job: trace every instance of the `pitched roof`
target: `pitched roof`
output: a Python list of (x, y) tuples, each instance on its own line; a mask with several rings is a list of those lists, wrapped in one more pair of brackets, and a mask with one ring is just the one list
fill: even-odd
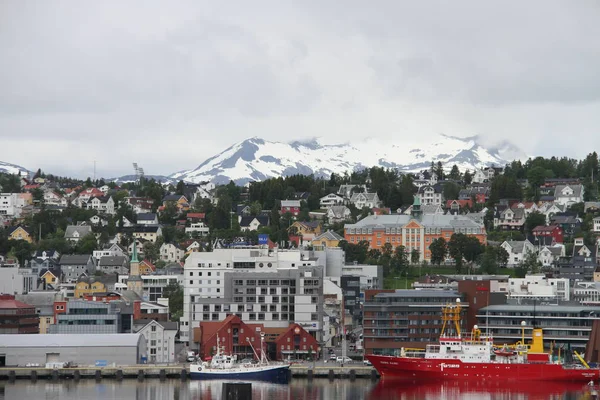
[(281, 203), (281, 207), (300, 207), (300, 200), (282, 200)]
[(176, 194), (170, 194), (163, 197), (163, 202), (166, 201), (178, 201), (183, 197), (187, 202), (187, 198), (185, 196)]
[(26, 304), (13, 298), (2, 298), (5, 297), (13, 297), (11, 296), (1, 296), (0, 299), (0, 309), (29, 309), (34, 308), (34, 306)]
[(157, 217), (155, 213), (141, 213), (137, 214), (137, 220), (140, 221), (151, 221), (156, 219)]
[(75, 237), (75, 232), (77, 232), (80, 238), (81, 237), (85, 236), (88, 234), (92, 233), (92, 229), (91, 226), (87, 225), (68, 225), (65, 232), (65, 236), (66, 238)]
[(336, 206), (330, 206), (328, 212), (334, 213), (333, 214), (335, 219), (336, 218), (344, 218), (346, 213), (346, 210), (350, 211), (349, 208), (343, 205), (338, 205)]
[(334, 231), (328, 230), (324, 232), (316, 237), (313, 241), (318, 240), (336, 240), (340, 241), (344, 239), (344, 238)]
[(127, 258), (123, 256), (104, 256), (100, 258), (98, 266), (100, 267), (105, 266), (122, 266), (126, 264), (127, 260)]
[(518, 253), (522, 253), (524, 249), (525, 245), (526, 242), (531, 243), (526, 240), (522, 241), (506, 241), (506, 242), (511, 248), (513, 253), (517, 254)]
[(155, 322), (160, 325), (166, 330), (178, 330), (179, 326), (178, 322), (164, 321), (157, 321), (150, 319), (142, 319), (138, 320), (133, 320), (134, 325), (143, 325), (137, 329), (138, 332), (146, 326), (151, 323)]
[[(419, 221), (424, 227), (430, 227), (450, 229), (459, 228), (482, 228), (483, 225), (477, 223), (471, 219), (461, 215), (445, 215), (435, 214), (433, 215), (423, 215)], [(389, 215), (371, 215), (364, 218), (353, 224), (346, 224), (344, 228), (367, 228), (384, 229), (387, 227), (396, 227), (405, 225), (413, 219), (410, 215), (402, 214), (393, 214)]]
[(365, 201), (375, 201), (375, 196), (378, 194), (374, 193), (371, 193), (366, 192), (362, 193), (356, 193), (352, 194), (350, 201), (353, 202), (359, 201), (358, 200), (358, 198), (362, 196), (367, 200)]
[(87, 254), (83, 255), (65, 255), (61, 256), (59, 263), (62, 265), (83, 265), (88, 263), (91, 257), (91, 255)]
[(11, 235), (20, 228), (24, 231), (29, 235), (31, 234), (31, 233), (30, 229), (21, 225), (16, 225), (18, 226), (10, 227), (7, 232), (9, 236), (10, 235)]
[(255, 218), (260, 224), (260, 225), (265, 226), (269, 224), (269, 217), (267, 216), (260, 215), (258, 216), (242, 216), (239, 223), (240, 227), (249, 227), (252, 222)]

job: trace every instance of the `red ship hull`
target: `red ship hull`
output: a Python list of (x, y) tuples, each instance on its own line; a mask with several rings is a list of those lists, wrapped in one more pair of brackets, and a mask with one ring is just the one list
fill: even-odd
[(367, 358), (378, 371), (382, 379), (433, 380), (500, 380), (512, 382), (527, 381), (580, 382), (586, 383), (592, 380), (597, 381), (600, 377), (600, 369), (566, 368), (561, 364), (538, 363), (466, 363), (456, 359), (437, 359), (368, 355)]

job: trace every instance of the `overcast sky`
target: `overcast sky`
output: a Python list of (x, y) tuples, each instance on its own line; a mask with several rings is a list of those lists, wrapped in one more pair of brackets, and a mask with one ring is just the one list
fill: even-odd
[(529, 154), (583, 156), (600, 145), (600, 4), (597, 0), (559, 1), (351, 1), (149, 1), (16, 1), (0, 1), (0, 160), (60, 174), (89, 176), (97, 160), (97, 176), (115, 176), (132, 173), (131, 162), (138, 162), (148, 174), (167, 174), (195, 166), (237, 141), (256, 135), (273, 141), (322, 136), (328, 142), (340, 142), (368, 137), (421, 137), (441, 133), (458, 136), (482, 135), (489, 140), (508, 139)]

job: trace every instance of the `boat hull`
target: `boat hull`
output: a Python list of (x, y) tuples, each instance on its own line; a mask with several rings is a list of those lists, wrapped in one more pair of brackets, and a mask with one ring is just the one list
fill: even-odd
[(230, 370), (220, 369), (200, 368), (192, 366), (190, 368), (190, 375), (191, 379), (202, 380), (242, 380), (265, 381), (279, 383), (286, 383), (289, 379), (289, 365), (282, 365), (278, 366), (270, 366), (251, 368), (253, 367), (243, 368), (235, 368)]
[(586, 383), (600, 378), (600, 369), (566, 368), (559, 364), (513, 363), (497, 363), (493, 362), (475, 363), (469, 363), (454, 359), (437, 359), (368, 355), (367, 358), (378, 371), (382, 379), (435, 380), (501, 380), (513, 382), (524, 381), (582, 382)]

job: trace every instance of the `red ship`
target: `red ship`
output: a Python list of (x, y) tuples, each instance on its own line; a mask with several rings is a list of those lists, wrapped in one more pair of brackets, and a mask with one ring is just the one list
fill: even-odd
[[(525, 345), (523, 328), (523, 340), (514, 345), (505, 345), (499, 349), (495, 347), (491, 336), (483, 336), (476, 325), (470, 334), (462, 337), (460, 327), (461, 309), (459, 299), (455, 305), (447, 305), (442, 308), (443, 325), (438, 345), (428, 345), (425, 350), (419, 349), (401, 349), (400, 356), (368, 355), (366, 357), (378, 371), (382, 379), (434, 380), (498, 380), (514, 382), (525, 381), (582, 382), (597, 381), (600, 377), (600, 369), (592, 368), (575, 352), (581, 363), (569, 365), (552, 360), (552, 354), (544, 351), (543, 333), (541, 328), (535, 327), (535, 317), (531, 344)], [(455, 331), (452, 336), (446, 334), (446, 326), (453, 326)]]

